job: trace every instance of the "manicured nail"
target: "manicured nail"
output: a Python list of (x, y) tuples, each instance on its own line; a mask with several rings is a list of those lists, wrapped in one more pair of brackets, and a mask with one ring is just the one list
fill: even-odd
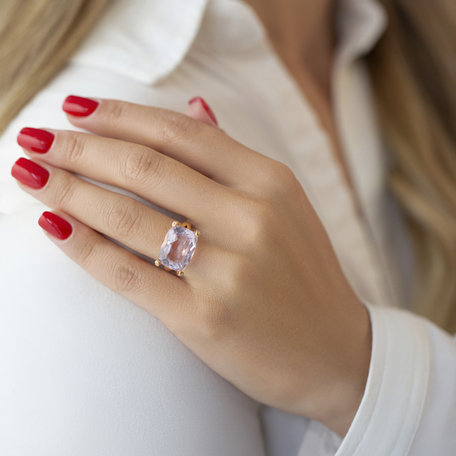
[(18, 144), (22, 147), (30, 151), (39, 153), (43, 153), (47, 152), (50, 148), (53, 142), (55, 135), (45, 130), (32, 128), (23, 128), (19, 133), (17, 139)]
[(53, 236), (61, 240), (67, 239), (72, 233), (72, 228), (71, 224), (59, 216), (51, 212), (46, 211), (39, 217), (38, 223), (44, 230)]
[(64, 101), (62, 108), (65, 112), (74, 116), (79, 117), (84, 117), (88, 116), (93, 113), (99, 104), (98, 102), (92, 99), (80, 97), (79, 96), (69, 95)]
[(44, 168), (32, 161), (21, 157), (14, 164), (11, 170), (11, 175), (23, 184), (31, 188), (35, 189), (39, 189), (43, 187), (47, 183), (49, 176), (49, 172)]
[(195, 97), (190, 100), (189, 100), (188, 104), (192, 104), (195, 102), (199, 101), (204, 109), (215, 124), (218, 125), (217, 119), (216, 119), (215, 115), (209, 106), (206, 102), (202, 97)]

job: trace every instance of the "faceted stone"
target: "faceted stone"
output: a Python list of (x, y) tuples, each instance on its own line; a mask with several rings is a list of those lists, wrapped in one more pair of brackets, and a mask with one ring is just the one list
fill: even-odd
[(193, 256), (198, 239), (195, 232), (180, 225), (177, 225), (169, 229), (161, 246), (158, 258), (163, 265), (174, 271), (181, 271), (188, 265)]

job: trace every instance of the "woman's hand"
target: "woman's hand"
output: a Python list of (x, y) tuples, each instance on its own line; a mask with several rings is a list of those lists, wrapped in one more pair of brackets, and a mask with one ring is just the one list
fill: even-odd
[[(11, 172), (21, 183), (21, 188), (50, 207), (69, 224), (52, 215), (42, 216), (40, 224), (55, 236), (49, 236), (70, 257), (100, 281), (157, 317), (185, 344), (209, 366), (252, 398), (285, 411), (319, 420), (341, 435), (345, 435), (360, 403), (368, 373), (371, 339), (368, 313), (345, 279), (325, 231), (298, 181), (288, 167), (241, 145), (207, 122), (194, 119), (176, 112), (106, 99), (95, 101), (73, 97), (64, 105), (71, 123), (97, 135), (65, 131), (24, 129), (17, 139), (35, 163), (20, 158)], [(76, 177), (74, 173), (128, 190), (171, 212), (187, 218), (201, 233), (194, 255), (183, 278), (159, 268), (101, 235), (105, 234), (137, 252), (155, 259), (173, 219), (127, 196), (112, 192)]]

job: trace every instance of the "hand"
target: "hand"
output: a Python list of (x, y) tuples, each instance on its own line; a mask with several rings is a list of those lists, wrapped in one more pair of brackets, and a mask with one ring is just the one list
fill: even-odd
[[(101, 282), (158, 317), (172, 332), (211, 368), (248, 395), (262, 403), (321, 421), (338, 434), (345, 435), (355, 414), (364, 391), (370, 359), (371, 337), (368, 313), (345, 279), (325, 231), (296, 177), (288, 167), (241, 145), (212, 125), (172, 111), (105, 99), (94, 101), (75, 98), (64, 105), (72, 124), (96, 134), (51, 130), (23, 130), (17, 139), (34, 162), (21, 159), (13, 166), (12, 174), (20, 181), (21, 188), (53, 209), (60, 218), (48, 214), (40, 219), (41, 225), (54, 235), (49, 236), (65, 253)], [(194, 256), (182, 278), (159, 268), (101, 235), (105, 234), (141, 254), (156, 259), (165, 234), (171, 226), (172, 218), (130, 197), (109, 191), (79, 178), (72, 172), (128, 190), (158, 206), (188, 219), (201, 233)]]

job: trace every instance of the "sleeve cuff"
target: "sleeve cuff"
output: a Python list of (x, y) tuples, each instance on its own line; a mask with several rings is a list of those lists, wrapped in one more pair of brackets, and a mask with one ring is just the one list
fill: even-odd
[(421, 419), (425, 403), (430, 375), (431, 351), (431, 344), (424, 319), (408, 311), (389, 307), (382, 307), (366, 304), (370, 317), (372, 328), (372, 350), (368, 377), (364, 394), (354, 419), (335, 456), (388, 455), (401, 455), (408, 454)]

